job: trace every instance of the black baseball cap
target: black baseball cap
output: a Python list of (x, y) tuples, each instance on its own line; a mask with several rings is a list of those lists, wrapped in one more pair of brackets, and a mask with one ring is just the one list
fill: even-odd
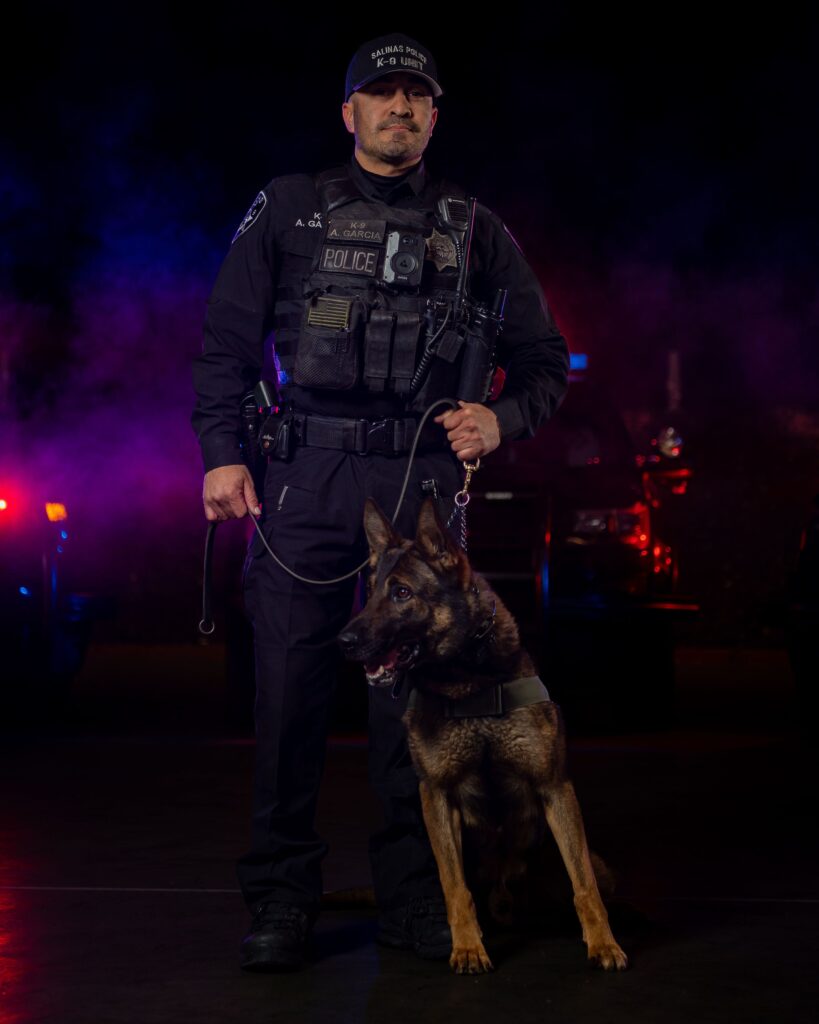
[(437, 81), (438, 74), (435, 62), (428, 49), (414, 39), (402, 33), (392, 33), (366, 42), (359, 47), (348, 66), (345, 85), (345, 103), (351, 94), (373, 80), (391, 73), (402, 71), (417, 75), (429, 83), (434, 97), (439, 97), (443, 91)]

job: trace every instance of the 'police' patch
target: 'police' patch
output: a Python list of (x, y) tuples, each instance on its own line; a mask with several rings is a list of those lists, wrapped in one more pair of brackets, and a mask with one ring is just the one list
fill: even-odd
[(231, 241), (231, 245), (246, 231), (247, 231), (258, 218), (266, 203), (268, 198), (263, 190), (259, 192), (238, 228)]
[(371, 276), (375, 276), (378, 262), (379, 250), (364, 247), (352, 246), (337, 246), (323, 245), (320, 261), (320, 270), (326, 271)]

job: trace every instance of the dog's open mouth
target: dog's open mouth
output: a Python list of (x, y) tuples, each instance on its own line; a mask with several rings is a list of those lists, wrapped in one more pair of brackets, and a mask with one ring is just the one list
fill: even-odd
[(411, 667), (419, 653), (419, 644), (405, 644), (391, 650), (377, 659), (369, 660), (364, 663), (365, 672), (368, 684), (375, 686), (383, 686), (392, 685), (400, 673)]

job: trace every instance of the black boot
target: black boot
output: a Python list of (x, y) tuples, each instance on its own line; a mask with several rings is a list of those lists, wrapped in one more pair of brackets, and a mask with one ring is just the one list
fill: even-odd
[(306, 955), (307, 942), (312, 930), (313, 920), (302, 908), (290, 904), (272, 901), (259, 904), (255, 909), (250, 930), (243, 940), (241, 948), (241, 968), (248, 971), (269, 972), (297, 970), (303, 966)]
[(379, 917), (377, 939), (380, 944), (396, 948), (413, 949), (421, 958), (437, 960), (449, 959), (452, 951), (452, 940), (444, 900), (440, 898), (414, 897), (406, 905), (396, 909), (382, 912)]

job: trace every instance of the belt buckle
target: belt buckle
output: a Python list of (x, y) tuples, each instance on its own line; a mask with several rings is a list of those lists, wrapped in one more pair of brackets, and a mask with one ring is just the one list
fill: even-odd
[(393, 453), (395, 449), (395, 419), (390, 418), (372, 422), (367, 429), (366, 440), (366, 451), (373, 451), (389, 453)]

